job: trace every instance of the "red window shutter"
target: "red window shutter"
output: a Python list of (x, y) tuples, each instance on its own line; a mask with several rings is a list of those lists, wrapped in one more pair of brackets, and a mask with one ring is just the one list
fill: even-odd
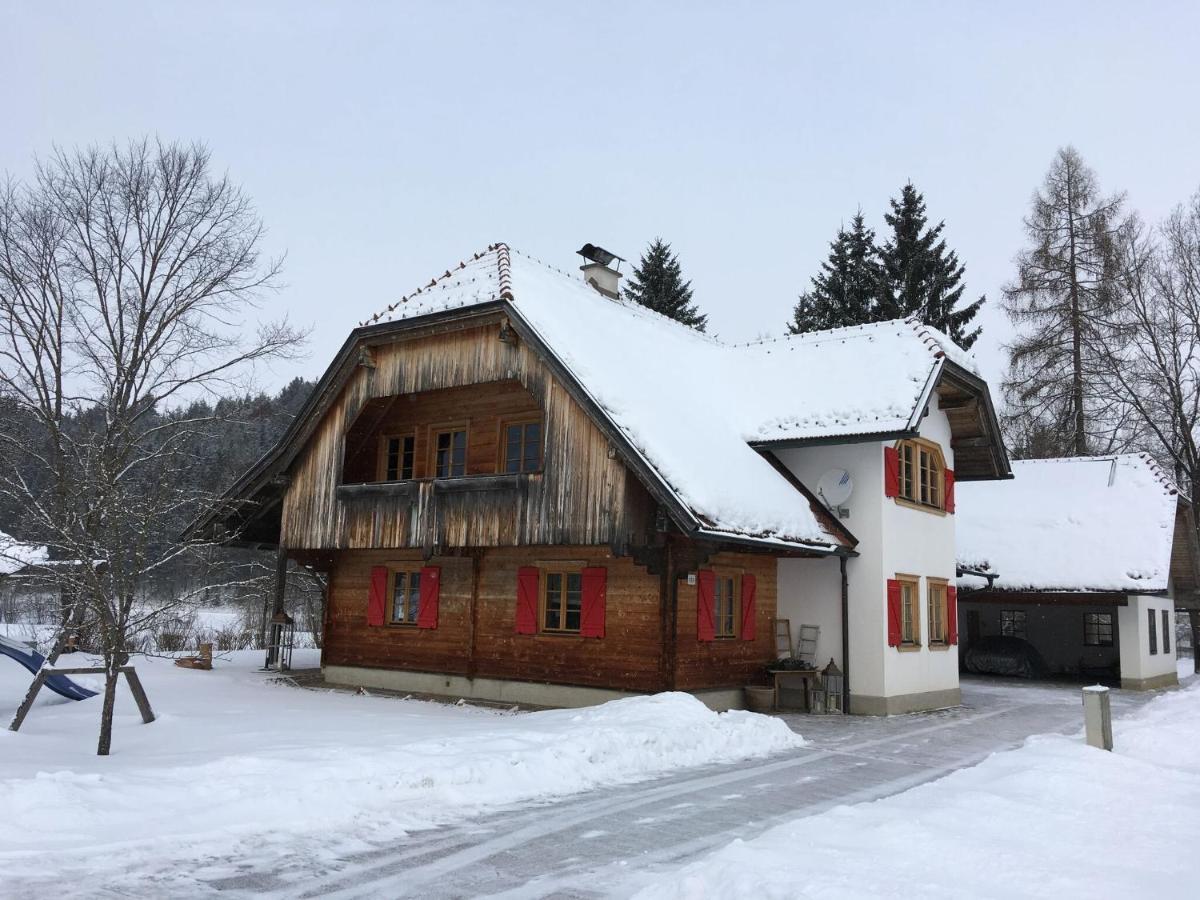
[(894, 579), (887, 579), (887, 586), (888, 646), (899, 646), (901, 642), (902, 596), (901, 583)]
[(535, 634), (537, 630), (538, 597), (540, 581), (540, 570), (535, 567), (519, 567), (518, 573), (516, 620), (515, 631), (519, 634)]
[(697, 574), (697, 637), (699, 641), (713, 641), (715, 637), (714, 608), (715, 594), (715, 573), (711, 570), (700, 570)]
[(899, 497), (899, 457), (898, 450), (894, 447), (884, 447), (884, 465), (885, 497)]
[(590, 567), (582, 569), (582, 601), (580, 634), (584, 637), (601, 638), (605, 637), (606, 593), (607, 569), (603, 567)]
[(955, 475), (952, 469), (946, 468), (944, 474), (944, 489), (945, 511), (952, 514), (955, 512)]
[(440, 596), (440, 567), (434, 566), (427, 566), (420, 569), (420, 590), (417, 620), (417, 627), (423, 629), (436, 629), (438, 625), (438, 619)]
[(367, 610), (367, 626), (383, 626), (385, 619), (386, 597), (389, 578), (389, 570), (382, 566), (376, 566), (371, 569), (370, 583)]
[(742, 613), (741, 626), (741, 639), (747, 641), (752, 641), (756, 639), (756, 577), (751, 574), (742, 575), (741, 599)]
[(951, 584), (946, 591), (946, 602), (947, 640), (949, 644), (958, 645), (957, 617), (957, 588)]

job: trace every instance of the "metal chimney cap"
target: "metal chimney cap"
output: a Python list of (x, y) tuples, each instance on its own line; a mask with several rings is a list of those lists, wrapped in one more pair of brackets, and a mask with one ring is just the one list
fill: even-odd
[(624, 262), (625, 260), (617, 255), (598, 246), (586, 242), (577, 253), (589, 261), (608, 266), (615, 260), (619, 262)]

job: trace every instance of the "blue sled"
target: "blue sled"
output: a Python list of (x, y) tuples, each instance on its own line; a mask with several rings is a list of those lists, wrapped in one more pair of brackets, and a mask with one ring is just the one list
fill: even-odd
[[(36, 674), (41, 668), (45, 660), (42, 655), (22, 644), (0, 635), (0, 655), (8, 656), (24, 666), (30, 672)], [(45, 680), (44, 685), (63, 697), (73, 700), (82, 700), (95, 696), (97, 692), (85, 688), (63, 675), (50, 675)]]

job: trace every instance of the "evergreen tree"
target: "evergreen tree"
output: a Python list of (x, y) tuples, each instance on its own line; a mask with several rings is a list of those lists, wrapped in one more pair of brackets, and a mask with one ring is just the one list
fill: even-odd
[(681, 266), (677, 256), (671, 251), (671, 247), (660, 238), (656, 238), (642, 256), (639, 265), (634, 267), (630, 280), (624, 291), (626, 298), (702, 332), (706, 331), (707, 315), (701, 314), (692, 300), (691, 282), (683, 280)]
[(831, 245), (829, 257), (822, 265), (820, 273), (813, 278), (810, 290), (801, 295), (793, 311), (792, 321), (788, 325), (789, 333), (794, 334), (858, 324), (879, 320), (884, 275), (875, 241), (874, 232), (866, 226), (861, 211), (853, 217), (850, 230), (841, 228)]
[(885, 290), (880, 312), (881, 319), (906, 317), (915, 314), (925, 323), (944, 332), (965, 349), (970, 348), (979, 336), (981, 328), (967, 329), (985, 301), (983, 296), (959, 310), (965, 286), (961, 283), (965, 268), (952, 250), (948, 250), (942, 236), (944, 221), (928, 228), (924, 197), (909, 183), (904, 186), (899, 200), (890, 199), (891, 212), (884, 217), (892, 233), (879, 251), (885, 274)]
[(1031, 245), (1017, 257), (1018, 277), (1004, 289), (1004, 309), (1018, 331), (1009, 347), (1009, 372), (1002, 383), (1012, 432), (1016, 428), (1058, 435), (1057, 446), (1041, 449), (1054, 455), (1083, 455), (1105, 449), (1121, 426), (1119, 405), (1101, 396), (1096, 380), (1100, 351), (1117, 305), (1122, 262), (1118, 238), (1129, 225), (1123, 210), (1124, 196), (1102, 196), (1095, 175), (1073, 147), (1059, 149), (1024, 225)]

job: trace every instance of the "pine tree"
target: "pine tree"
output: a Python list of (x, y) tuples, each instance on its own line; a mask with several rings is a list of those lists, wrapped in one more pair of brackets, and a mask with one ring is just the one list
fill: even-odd
[(841, 228), (831, 245), (829, 257), (822, 265), (820, 273), (813, 278), (810, 290), (801, 295), (793, 311), (792, 321), (788, 325), (789, 333), (794, 334), (878, 321), (884, 272), (880, 264), (873, 231), (866, 226), (861, 211), (853, 217), (850, 230)]
[(702, 332), (706, 331), (707, 315), (701, 314), (692, 300), (691, 281), (683, 281), (681, 264), (669, 245), (657, 237), (642, 256), (639, 265), (635, 266), (624, 292), (626, 298)]
[(879, 251), (885, 274), (885, 291), (879, 318), (898, 318), (916, 314), (923, 322), (944, 332), (965, 349), (972, 346), (982, 329), (966, 330), (986, 300), (983, 296), (959, 310), (965, 288), (961, 281), (965, 270), (953, 250), (948, 250), (942, 237), (945, 221), (929, 228), (923, 196), (909, 183), (903, 187), (899, 201), (890, 199), (891, 212), (884, 217), (892, 233)]
[(1094, 377), (1098, 363), (1098, 348), (1118, 301), (1118, 283), (1121, 263), (1117, 237), (1127, 225), (1123, 196), (1102, 197), (1095, 175), (1073, 147), (1059, 149), (1024, 225), (1031, 245), (1017, 257), (1018, 278), (1004, 289), (1004, 308), (1018, 332), (1009, 347), (1009, 371), (1003, 383), (1010, 421), (1024, 430), (1053, 431), (1060, 439), (1053, 455), (1084, 455), (1111, 442), (1115, 410), (1099, 396)]

